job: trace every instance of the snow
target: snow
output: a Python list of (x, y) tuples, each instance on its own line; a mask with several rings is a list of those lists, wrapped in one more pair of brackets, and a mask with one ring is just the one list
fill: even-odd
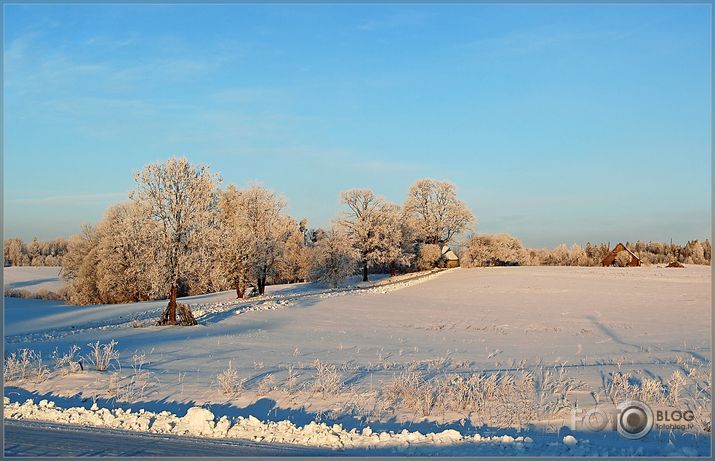
[(25, 266), (3, 267), (3, 284), (5, 288), (20, 289), (33, 293), (43, 290), (58, 292), (65, 287), (66, 283), (59, 275), (61, 268), (53, 266), (43, 266), (39, 267)]
[[(94, 427), (121, 429), (130, 431), (216, 438), (250, 440), (269, 444), (273, 443), (288, 444), (310, 447), (325, 447), (343, 451), (354, 449), (378, 450), (388, 448), (408, 454), (439, 454), (462, 455), (466, 453), (487, 453), (503, 455), (543, 454), (584, 456), (591, 455), (646, 455), (644, 445), (629, 445), (627, 440), (612, 438), (606, 444), (592, 443), (588, 440), (579, 441), (572, 435), (563, 436), (563, 445), (549, 441), (554, 438), (544, 434), (535, 441), (531, 436), (464, 434), (452, 429), (424, 434), (418, 431), (403, 430), (398, 433), (392, 431), (374, 432), (369, 426), (361, 430), (348, 430), (340, 425), (312, 422), (303, 426), (297, 426), (290, 421), (264, 422), (252, 416), (232, 418), (218, 416), (204, 408), (191, 406), (183, 417), (166, 411), (158, 413), (142, 410), (136, 413), (130, 410), (101, 408), (94, 404), (91, 409), (80, 407), (61, 408), (44, 399), (37, 404), (30, 398), (21, 404), (4, 397), (4, 415), (5, 419), (44, 421)], [(690, 445), (678, 447), (672, 440), (679, 437), (671, 435), (665, 453), (671, 456), (697, 456), (707, 453), (708, 447), (704, 439), (694, 447)]]
[[(90, 370), (37, 382), (26, 380), (6, 384), (5, 396), (49, 401), (11, 413), (19, 418), (53, 417), (65, 422), (154, 432), (200, 434), (332, 447), (403, 446), (460, 446), (456, 453), (473, 453), (480, 444), (514, 446), (519, 436), (522, 449), (533, 453), (602, 454), (619, 455), (643, 446), (646, 454), (708, 452), (710, 434), (679, 438), (671, 448), (658, 437), (643, 444), (625, 443), (614, 433), (596, 448), (596, 437), (552, 432), (548, 438), (537, 432), (503, 427), (482, 428), (466, 414), (436, 414), (424, 417), (402, 411), (390, 416), (342, 414), (339, 410), (365, 396), (368, 407), (374, 403), (374, 393), (397, 374), (415, 366), (436, 376), (560, 365), (586, 386), (569, 397), (585, 408), (594, 403), (590, 392), (600, 389), (607, 374), (622, 367), (667, 381), (682, 359), (699, 365), (708, 373), (711, 360), (711, 267), (689, 266), (680, 272), (652, 266), (635, 268), (513, 267), (451, 270), (392, 279), (383, 276), (365, 285), (354, 280), (349, 289), (331, 290), (314, 283), (267, 287), (266, 297), (236, 300), (233, 291), (181, 299), (192, 307), (200, 323), (199, 327), (151, 327), (166, 301), (79, 307), (32, 299), (5, 298), (5, 353), (29, 346), (47, 359), (56, 348), (62, 353), (77, 343), (86, 355), (88, 342), (118, 340), (124, 379), (130, 374), (133, 353), (145, 354), (152, 381), (144, 394), (131, 401), (117, 401), (106, 394), (110, 374)], [(310, 392), (315, 360), (336, 365), (344, 384), (343, 391), (326, 397)], [(227, 368), (230, 360), (246, 383), (240, 396), (228, 398), (217, 391), (215, 376)], [(285, 392), (289, 368), (295, 373), (297, 392)], [(271, 375), (277, 387), (261, 391), (258, 384)], [(98, 404), (94, 416), (72, 408), (83, 405)], [(145, 326), (133, 328), (133, 318)]]
[(570, 435), (566, 435), (563, 439), (563, 443), (568, 446), (572, 447), (576, 445), (577, 444), (577, 440), (574, 436)]

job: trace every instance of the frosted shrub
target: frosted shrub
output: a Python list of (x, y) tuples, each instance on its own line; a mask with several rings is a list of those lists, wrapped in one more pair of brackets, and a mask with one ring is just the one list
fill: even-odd
[(292, 394), (297, 388), (297, 375), (294, 371), (294, 367), (292, 364), (287, 367), (287, 377), (284, 389), (288, 394)]
[(431, 415), (433, 409), (440, 396), (440, 391), (441, 387), (440, 383), (436, 383), (431, 381), (423, 381), (417, 390), (416, 399), (416, 410), (419, 411), (422, 416), (427, 416)]
[(639, 395), (639, 399), (644, 402), (649, 403), (661, 403), (664, 399), (664, 391), (663, 387), (659, 381), (654, 379), (646, 378), (642, 381)]
[(631, 259), (631, 257), (629, 253), (625, 251), (620, 251), (622, 252), (618, 253), (615, 259), (616, 264), (620, 267), (625, 267), (630, 263)]
[(119, 364), (119, 352), (114, 348), (118, 344), (114, 339), (110, 343), (102, 344), (98, 341), (93, 344), (87, 344), (90, 348), (91, 352), (87, 358), (97, 371), (106, 371), (112, 362)]
[(669, 393), (668, 394), (669, 399), (672, 404), (677, 404), (681, 398), (681, 394), (684, 388), (686, 383), (686, 379), (684, 375), (678, 370), (674, 371), (668, 384)]
[(536, 394), (539, 404), (539, 410), (545, 414), (550, 415), (555, 415), (562, 411), (571, 407), (572, 403), (569, 398), (569, 393), (582, 389), (586, 386), (583, 382), (567, 376), (564, 366), (556, 367), (546, 369), (540, 367), (541, 373), (540, 391)]
[(631, 373), (627, 372), (624, 373), (620, 372), (611, 373), (611, 377), (606, 388), (606, 394), (611, 401), (615, 403), (627, 399), (635, 398), (639, 391), (637, 387), (630, 384)]
[(221, 392), (225, 395), (232, 397), (238, 396), (241, 392), (243, 387), (243, 379), (241, 379), (238, 373), (232, 366), (232, 362), (229, 360), (229, 367), (225, 370), (216, 376), (216, 381)]
[(275, 380), (272, 374), (268, 374), (264, 379), (262, 379), (258, 387), (258, 395), (265, 395), (272, 391), (276, 388)]
[(337, 393), (342, 387), (342, 379), (335, 366), (322, 363), (320, 360), (316, 360), (314, 364), (316, 368), (316, 375), (313, 384), (313, 392), (320, 393), (324, 396)]
[(383, 396), (388, 402), (395, 406), (402, 404), (406, 406), (413, 406), (416, 401), (417, 395), (423, 380), (420, 374), (416, 372), (403, 372), (392, 379), (385, 388)]
[(22, 349), (11, 354), (5, 358), (4, 369), (4, 377), (6, 381), (11, 381), (25, 379), (29, 379), (37, 382), (41, 382), (47, 379), (49, 372), (48, 368), (44, 365), (41, 354), (29, 349)]
[(311, 272), (313, 280), (318, 280), (324, 282), (332, 287), (336, 287), (344, 283), (347, 278), (355, 272), (356, 258), (355, 250), (352, 248), (350, 240), (345, 233), (339, 227), (335, 226), (315, 245), (312, 251), (312, 267)]
[(77, 357), (75, 356), (80, 349), (80, 347), (76, 345), (72, 345), (67, 353), (60, 355), (56, 349), (53, 354), (53, 358), (55, 369), (59, 371), (62, 376), (66, 376), (67, 374), (79, 372), (83, 369), (81, 362), (82, 358), (81, 356)]
[(523, 248), (522, 244), (518, 239), (506, 234), (497, 234), (493, 235), (485, 234), (474, 234), (469, 238), (466, 249), (461, 253), (463, 267), (476, 267), (510, 265), (521, 265), (525, 263), (528, 258), (528, 252)]
[[(536, 418), (538, 412), (536, 402), (535, 381), (533, 373), (522, 371), (516, 375), (499, 373), (491, 374), (473, 374), (466, 377), (455, 375), (449, 376), (443, 386), (443, 394), (442, 403), (445, 409), (460, 412), (465, 411), (474, 412), (475, 416), (492, 425), (511, 426), (527, 424)], [(543, 408), (544, 412), (549, 412), (548, 406)]]
[(110, 377), (108, 388), (110, 395), (114, 396), (117, 400), (131, 402), (145, 397), (149, 388), (157, 382), (154, 374), (144, 369), (144, 366), (148, 363), (144, 354), (134, 354), (132, 357), (132, 371), (126, 378), (122, 379), (118, 373), (113, 373)]
[(424, 244), (419, 247), (418, 256), (416, 261), (416, 265), (418, 270), (429, 270), (435, 268), (441, 256), (441, 251), (439, 246), (431, 244)]

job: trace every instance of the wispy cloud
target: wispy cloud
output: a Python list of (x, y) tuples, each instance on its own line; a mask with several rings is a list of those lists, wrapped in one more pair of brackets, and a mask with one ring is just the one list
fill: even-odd
[(128, 197), (128, 192), (114, 192), (112, 193), (78, 194), (76, 195), (52, 195), (50, 196), (10, 199), (5, 202), (9, 203), (23, 205), (65, 205), (80, 204), (111, 201), (125, 199)]

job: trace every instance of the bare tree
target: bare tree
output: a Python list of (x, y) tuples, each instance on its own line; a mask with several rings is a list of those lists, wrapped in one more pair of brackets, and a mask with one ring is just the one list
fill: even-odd
[[(163, 163), (150, 164), (135, 174), (136, 189), (130, 195), (132, 199), (147, 206), (151, 216), (159, 225), (159, 243), (163, 251), (159, 255), (167, 269), (166, 282), (170, 287), (169, 301), (158, 322), (162, 325), (177, 325), (177, 304), (176, 300), (182, 271), (181, 260), (197, 242), (194, 235), (209, 219), (216, 201), (215, 187), (221, 180), (211, 173), (207, 166), (190, 164), (186, 158), (172, 158)], [(180, 314), (182, 326), (197, 324), (188, 308), (182, 308)]]
[(404, 205), (405, 214), (410, 223), (414, 227), (419, 238), (425, 243), (430, 244), (447, 243), (457, 235), (469, 229), (471, 224), (475, 222), (475, 218), (464, 202), (458, 199), (456, 195), (455, 186), (449, 182), (430, 179), (422, 179), (415, 182), (411, 187)]

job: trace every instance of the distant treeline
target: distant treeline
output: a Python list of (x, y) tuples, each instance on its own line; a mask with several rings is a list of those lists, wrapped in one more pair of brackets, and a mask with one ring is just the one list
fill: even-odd
[(33, 238), (32, 242), (26, 243), (19, 238), (5, 239), (3, 247), (4, 261), (4, 266), (61, 266), (68, 247), (68, 243), (66, 239), (60, 237), (55, 239), (44, 241)]
[[(582, 266), (598, 266), (611, 249), (608, 243), (593, 244), (589, 242), (585, 247), (574, 243), (571, 247), (562, 244), (552, 249), (535, 249), (525, 248), (519, 240), (507, 234), (474, 234), (468, 240), (461, 255), (462, 266), (469, 267), (512, 265)], [(707, 239), (702, 242), (697, 240), (689, 241), (685, 244), (638, 241), (634, 243), (626, 242), (625, 246), (640, 258), (642, 264), (665, 264), (675, 261), (686, 264), (711, 265), (711, 243)]]

